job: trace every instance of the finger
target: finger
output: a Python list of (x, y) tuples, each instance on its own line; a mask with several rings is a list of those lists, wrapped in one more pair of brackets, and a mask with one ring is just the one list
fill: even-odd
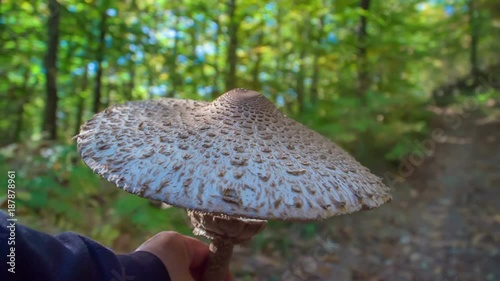
[(197, 268), (202, 267), (205, 265), (208, 258), (210, 252), (208, 246), (202, 242), (193, 238), (184, 236), (184, 240), (190, 261), (189, 268)]

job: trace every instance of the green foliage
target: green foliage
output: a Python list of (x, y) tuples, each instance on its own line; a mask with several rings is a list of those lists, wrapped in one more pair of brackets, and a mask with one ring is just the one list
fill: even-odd
[(316, 223), (307, 223), (303, 228), (302, 230), (303, 234), (306, 239), (311, 239), (314, 237), (318, 234), (317, 225)]
[(500, 91), (490, 87), (481, 91), (477, 91), (470, 93), (466, 93), (463, 95), (454, 96), (450, 107), (460, 112), (463, 116), (467, 116), (472, 113), (481, 114), (485, 116), (485, 121), (487, 122), (497, 120), (500, 118)]
[(346, 148), (370, 155), (366, 150), (358, 145), (369, 146), (370, 151), (386, 151), (385, 156), (387, 160), (396, 160), (412, 151), (415, 142), (426, 136), (427, 130), (427, 121), (432, 115), (425, 110), (427, 103), (426, 99), (416, 97), (412, 99), (396, 94), (371, 92), (367, 94), (365, 104), (355, 97), (340, 96), (329, 103), (322, 103), (309, 110), (300, 117), (300, 121), (306, 124), (324, 135), (329, 137)]

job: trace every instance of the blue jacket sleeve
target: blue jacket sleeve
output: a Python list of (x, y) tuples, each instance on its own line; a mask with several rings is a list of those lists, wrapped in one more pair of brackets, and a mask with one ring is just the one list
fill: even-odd
[(163, 262), (154, 255), (148, 252), (136, 252), (124, 255), (117, 255), (107, 248), (90, 239), (74, 233), (65, 233), (55, 236), (36, 231), (12, 221), (4, 212), (0, 212), (0, 243), (1, 265), (0, 280), (41, 281), (116, 281), (171, 281)]

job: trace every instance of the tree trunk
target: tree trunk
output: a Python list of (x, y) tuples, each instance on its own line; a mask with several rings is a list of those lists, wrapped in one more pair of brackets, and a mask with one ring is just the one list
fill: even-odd
[(125, 97), (127, 101), (129, 101), (133, 99), (133, 94), (135, 86), (135, 80), (136, 72), (135, 63), (130, 63), (129, 66), (129, 71), (130, 81), (129, 81), (127, 89), (125, 89)]
[(75, 120), (74, 135), (78, 134), (80, 130), (80, 126), (82, 121), (83, 113), (85, 105), (85, 99), (83, 95), (83, 93), (87, 90), (88, 84), (88, 67), (85, 67), (84, 75), (82, 81), (81, 87), (80, 89), (80, 93), (78, 93), (78, 98), (77, 111)]
[(361, 14), (360, 19), (357, 35), (358, 61), (358, 87), (357, 92), (358, 96), (363, 102), (366, 93), (370, 86), (369, 77), (367, 67), (367, 57), (366, 59), (368, 41), (367, 26), (367, 18), (366, 14), (368, 13), (370, 4), (370, 0), (360, 0), (360, 7), (363, 13)]
[(196, 46), (197, 47), (198, 46), (197, 21), (193, 21), (193, 24), (190, 29), (189, 32), (192, 39), (191, 44), (191, 69), (190, 73), (192, 78), (191, 81), (192, 92), (196, 94), (198, 94), (198, 88), (199, 80), (200, 80), (196, 75), (197, 70), (198, 70), (204, 67), (203, 66), (198, 59)]
[(469, 18), (470, 34), (471, 39), (470, 42), (470, 73), (474, 81), (474, 85), (478, 85), (479, 74), (478, 59), (477, 54), (477, 49), (479, 38), (478, 22), (476, 14), (477, 14), (476, 5), (476, 0), (469, 0), (468, 7)]
[(305, 89), (304, 85), (305, 81), (305, 76), (306, 68), (305, 64), (306, 48), (308, 40), (308, 33), (307, 31), (308, 27), (304, 24), (300, 33), (301, 38), (300, 39), (301, 45), (300, 43), (299, 64), (299, 69), (297, 75), (297, 82), (296, 87), (298, 107), (298, 112), (299, 114), (304, 112), (305, 102), (306, 102), (305, 95)]
[(25, 111), (25, 105), (30, 101), (30, 95), (26, 95), (26, 93), (34, 93), (38, 83), (38, 79), (35, 79), (35, 82), (31, 85), (29, 85), (29, 79), (32, 74), (29, 68), (24, 70), (22, 86), (18, 88), (11, 89), (15, 91), (18, 89), (22, 95), (19, 99), (19, 103), (16, 112), (17, 119), (14, 125), (13, 135), (8, 137), (10, 138), (6, 141), (9, 143), (12, 141), (18, 143), (22, 141), (21, 138), (24, 128), (24, 124), (23, 119)]
[(106, 9), (102, 9), (101, 16), (99, 28), (99, 39), (97, 53), (97, 68), (94, 92), (94, 97), (92, 110), (95, 113), (99, 112), (101, 107), (102, 76), (103, 74), (102, 63), (104, 59), (105, 44), (106, 28), (106, 24), (107, 18)]
[(235, 19), (236, 5), (236, 0), (229, 0), (227, 4), (228, 6), (228, 15), (230, 23), (228, 28), (229, 42), (227, 52), (227, 68), (225, 85), (226, 91), (236, 88), (238, 84), (236, 80), (237, 54), (238, 41), (237, 36), (238, 31), (239, 27), (239, 23), (237, 19)]
[(49, 6), (50, 14), (48, 20), (48, 35), (47, 52), (45, 57), (46, 83), (46, 101), (43, 126), (42, 130), (48, 134), (47, 137), (50, 140), (55, 140), (57, 137), (57, 106), (58, 102), (57, 89), (57, 54), (59, 42), (59, 33), (60, 11), (59, 3), (55, 0), (49, 0)]
[(219, 59), (220, 53), (220, 41), (219, 39), (221, 35), (221, 31), (220, 22), (218, 18), (218, 15), (216, 15), (216, 19), (214, 19), (214, 21), (217, 26), (217, 28), (214, 40), (215, 45), (214, 52), (214, 68), (213, 89), (210, 97), (207, 97), (211, 100), (212, 98), (221, 94), (218, 86), (220, 75)]
[[(366, 94), (370, 86), (370, 79), (368, 71), (367, 54), (368, 37), (367, 30), (367, 14), (369, 10), (370, 0), (360, 0), (360, 7), (362, 11), (360, 18), (359, 26), (357, 35), (358, 61), (358, 83), (357, 94), (359, 99), (362, 106), (366, 106)], [(370, 129), (371, 128), (367, 128), (366, 131), (360, 132), (357, 141), (355, 155), (357, 157), (365, 154), (365, 141), (371, 136)]]
[(27, 102), (24, 98), (20, 103), (18, 109), (16, 113), (17, 117), (17, 119), (15, 123), (14, 133), (13, 134), (13, 138), (14, 142), (21, 142), (21, 134), (23, 130), (23, 123), (24, 107)]
[(322, 54), (321, 49), (321, 41), (324, 36), (324, 25), (325, 17), (324, 15), (320, 17), (319, 22), (318, 32), (316, 40), (316, 45), (317, 43), (318, 49), (314, 52), (313, 65), (313, 71), (310, 91), (310, 95), (311, 103), (315, 105), (318, 101), (318, 86), (320, 75), (319, 58)]
[(300, 64), (298, 73), (297, 74), (297, 81), (296, 88), (297, 96), (298, 108), (298, 112), (299, 114), (304, 112), (305, 98), (305, 90), (304, 86), (305, 72), (304, 60), (305, 56), (305, 51), (303, 47), (299, 55), (299, 64)]
[(168, 60), (169, 64), (168, 69), (170, 72), (169, 79), (170, 77), (170, 91), (168, 91), (167, 97), (174, 97), (174, 96), (177, 91), (179, 75), (177, 73), (177, 60), (179, 44), (179, 33), (178, 35), (179, 19), (180, 17), (177, 15), (175, 15), (176, 19), (175, 24), (173, 28), (174, 32), (175, 32), (174, 43), (172, 50), (172, 53)]
[[(275, 87), (275, 93), (280, 93), (284, 84), (283, 65), (283, 52), (282, 47), (283, 49), (282, 26), (282, 11), (279, 5), (277, 5), (276, 18), (276, 42), (277, 48), (276, 55), (277, 53), (276, 64), (276, 81), (273, 87)], [(277, 94), (272, 96), (273, 100), (277, 100)]]
[[(149, 99), (153, 99), (154, 96), (151, 90), (155, 82), (155, 76), (149, 66), (146, 68), (148, 69), (147, 73), (147, 77), (148, 93), (148, 97)], [(165, 94), (168, 95), (168, 88)]]
[[(261, 87), (259, 78), (260, 70), (262, 62), (262, 54), (259, 50), (255, 56), (255, 63), (252, 72), (252, 81), (251, 83), (254, 90), (259, 91)], [(257, 40), (257, 46), (262, 46), (264, 37), (264, 35), (262, 31), (260, 31)], [(263, 27), (263, 25), (259, 25), (259, 29)]]
[(111, 104), (111, 96), (112, 92), (117, 91), (116, 84), (112, 84), (109, 80), (105, 82), (107, 83), (102, 83), (102, 87), (104, 94), (104, 101), (102, 102), (103, 108), (108, 108)]
[(24, 77), (21, 89), (23, 95), (19, 102), (20, 102), (16, 111), (17, 120), (14, 125), (13, 135), (10, 139), (17, 143), (21, 141), (21, 136), (23, 129), (23, 119), (25, 110), (24, 106), (28, 103), (30, 97), (23, 94), (25, 93), (30, 93), (34, 92), (34, 88), (36, 87), (36, 84), (30, 87), (28, 84), (29, 78), (31, 74), (30, 70), (26, 69), (24, 73)]
[[(198, 85), (202, 85), (204, 89), (204, 96), (205, 98), (210, 97), (211, 93), (211, 91), (206, 91), (211, 82), (210, 79), (207, 74), (203, 65), (207, 64), (207, 59), (205, 54), (205, 60), (201, 62), (201, 66), (197, 68), (199, 72), (200, 76), (200, 78), (197, 83)], [(200, 35), (199, 32), (200, 31), (203, 33), (204, 30), (207, 30), (207, 21), (202, 21), (198, 23), (201, 25), (200, 26), (196, 33), (198, 37)]]

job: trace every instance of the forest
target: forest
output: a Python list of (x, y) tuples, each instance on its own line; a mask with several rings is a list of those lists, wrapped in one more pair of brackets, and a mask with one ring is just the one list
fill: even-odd
[[(385, 1), (363, 0), (217, 1), (183, 0), (177, 1), (153, 0), (48, 0), (20, 1), (0, 1), (0, 179), (1, 183), (0, 208), (7, 210), (7, 192), (3, 192), (10, 171), (16, 171), (16, 210), (20, 223), (50, 233), (76, 231), (120, 252), (131, 251), (147, 238), (161, 230), (174, 230), (186, 235), (193, 234), (184, 210), (140, 198), (122, 191), (95, 175), (80, 159), (74, 138), (83, 123), (110, 106), (136, 100), (175, 98), (211, 101), (233, 88), (248, 88), (262, 93), (286, 115), (334, 141), (385, 181), (393, 193), (393, 202), (376, 210), (312, 223), (273, 222), (246, 247), (235, 251), (231, 269), (236, 280), (334, 280), (384, 280), (500, 280), (500, 237), (500, 176), (500, 2), (495, 0), (431, 0)], [(307, 250), (318, 247), (326, 236), (333, 250), (326, 261), (307, 263), (312, 254)]]

